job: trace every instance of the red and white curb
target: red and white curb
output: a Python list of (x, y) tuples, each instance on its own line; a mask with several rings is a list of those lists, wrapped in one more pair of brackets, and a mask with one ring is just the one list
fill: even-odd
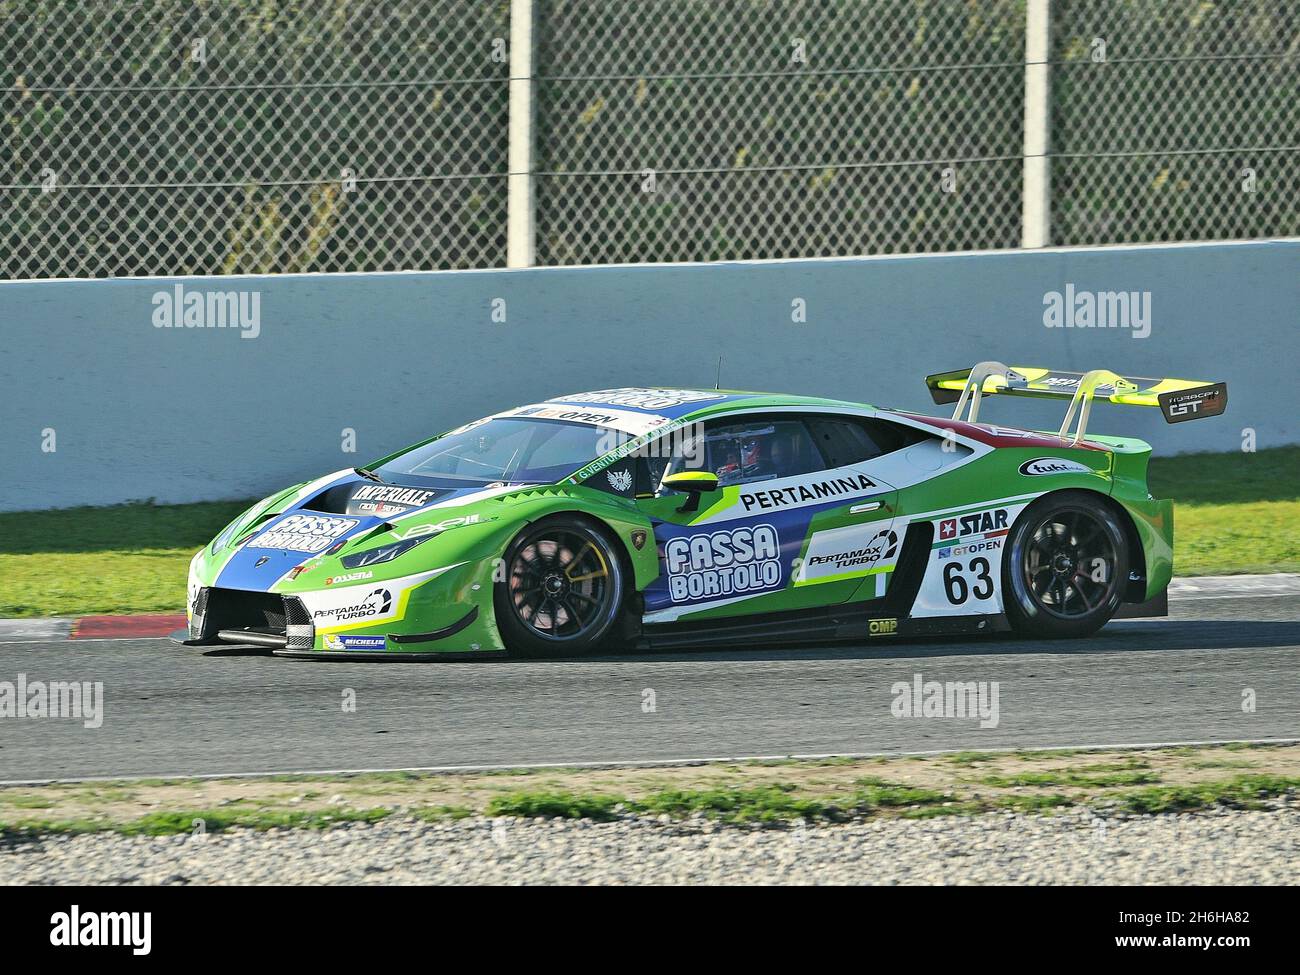
[(0, 643), (49, 642), (84, 639), (133, 639), (166, 637), (188, 625), (185, 614), (112, 615), (73, 618), (15, 619), (0, 619)]
[[(0, 619), (0, 643), (55, 642), (62, 640), (95, 639), (137, 639), (166, 637), (188, 625), (184, 614), (148, 614), (144, 615), (105, 615), (74, 618)], [(1170, 583), (1169, 594), (1172, 600), (1187, 600), (1300, 595), (1300, 574), (1279, 573), (1270, 574), (1176, 578)]]

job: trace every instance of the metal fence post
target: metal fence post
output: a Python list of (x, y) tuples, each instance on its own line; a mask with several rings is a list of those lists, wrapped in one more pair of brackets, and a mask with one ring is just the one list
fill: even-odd
[(534, 44), (533, 40), (534, 0), (510, 0), (510, 21), (508, 144), (507, 267), (527, 267), (534, 265), (535, 253), (534, 199), (533, 192)]
[(1051, 242), (1051, 199), (1049, 146), (1051, 117), (1050, 14), (1050, 0), (1027, 0), (1026, 11), (1022, 215), (1022, 247), (1033, 248), (1048, 246)]

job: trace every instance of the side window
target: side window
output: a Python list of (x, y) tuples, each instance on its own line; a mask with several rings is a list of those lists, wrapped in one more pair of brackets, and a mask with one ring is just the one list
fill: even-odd
[(808, 429), (801, 420), (782, 417), (747, 417), (742, 420), (720, 420), (704, 424), (702, 437), (686, 444), (681, 456), (673, 456), (665, 472), (708, 469), (716, 474), (722, 486), (800, 475), (823, 469), (827, 466)]
[(862, 462), (904, 448), (927, 438), (921, 431), (884, 421), (868, 418), (855, 419), (841, 418), (827, 419), (809, 418), (809, 426), (815, 443), (825, 458), (829, 469)]

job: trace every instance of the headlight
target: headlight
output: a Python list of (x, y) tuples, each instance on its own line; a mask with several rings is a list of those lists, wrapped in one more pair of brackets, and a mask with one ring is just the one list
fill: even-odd
[(452, 529), (468, 525), (478, 524), (481, 520), (478, 514), (468, 516), (454, 517), (438, 523), (416, 526), (409, 531), (406, 537), (398, 541), (390, 542), (378, 547), (342, 557), (340, 561), (345, 568), (354, 569), (392, 560), (419, 544)]
[(342, 557), (340, 561), (345, 568), (354, 569), (389, 561), (401, 555), (435, 535), (429, 534), (421, 536), (388, 543), (378, 547)]

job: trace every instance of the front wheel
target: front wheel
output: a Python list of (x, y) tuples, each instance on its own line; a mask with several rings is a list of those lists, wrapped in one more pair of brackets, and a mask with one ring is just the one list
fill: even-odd
[(507, 650), (523, 656), (566, 656), (591, 652), (616, 629), (625, 599), (624, 572), (618, 555), (607, 535), (585, 519), (560, 515), (537, 521), (518, 535), (506, 550), (502, 577), (495, 586), (494, 601), (498, 627)]
[(1125, 533), (1114, 509), (1104, 501), (1083, 491), (1066, 491), (1041, 498), (1024, 511), (1010, 532), (1009, 549), (1003, 567), (1007, 617), (1013, 628), (1021, 634), (1050, 638), (1080, 637), (1092, 634), (1108, 622), (1120, 606), (1129, 570), (1129, 556)]

